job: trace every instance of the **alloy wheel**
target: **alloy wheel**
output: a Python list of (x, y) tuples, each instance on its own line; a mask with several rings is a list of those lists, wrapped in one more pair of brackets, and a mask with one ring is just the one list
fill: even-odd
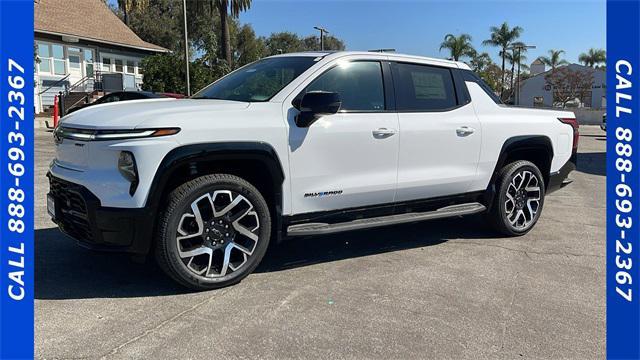
[(176, 232), (176, 238), (178, 254), (185, 266), (194, 274), (208, 278), (220, 278), (230, 274), (242, 268), (253, 254), (259, 241), (257, 231), (260, 227), (259, 217), (254, 208), (253, 204), (244, 196), (236, 192), (228, 190), (218, 190), (211, 193), (204, 194), (192, 202), (189, 209), (181, 216)]
[(507, 219), (514, 228), (520, 230), (526, 229), (535, 221), (541, 202), (541, 192), (540, 181), (530, 170), (521, 170), (514, 175), (506, 191), (506, 199), (504, 203), (504, 208)]

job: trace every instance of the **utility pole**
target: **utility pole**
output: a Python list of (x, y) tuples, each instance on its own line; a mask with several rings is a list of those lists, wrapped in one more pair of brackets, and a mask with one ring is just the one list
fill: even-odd
[(185, 55), (186, 77), (186, 84), (187, 96), (189, 97), (191, 96), (190, 87), (189, 63), (189, 47), (188, 42), (187, 21), (187, 17), (186, 0), (183, 0), (183, 6), (184, 28), (184, 45)]
[(521, 64), (520, 60), (521, 54), (523, 50), (534, 49), (537, 47), (533, 45), (517, 44), (506, 48), (509, 50), (513, 50), (517, 51), (517, 71), (516, 86), (517, 90), (514, 94), (514, 105), (519, 105), (520, 95), (520, 74)]
[(327, 34), (329, 33), (325, 28), (318, 26), (316, 26), (313, 28), (319, 31), (320, 31), (320, 45), (321, 51), (324, 51), (324, 34), (327, 33)]

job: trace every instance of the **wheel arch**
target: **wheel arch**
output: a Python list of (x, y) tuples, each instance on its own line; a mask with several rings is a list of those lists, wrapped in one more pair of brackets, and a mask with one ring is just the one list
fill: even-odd
[(507, 139), (503, 144), (487, 189), (487, 203), (491, 205), (493, 197), (496, 193), (495, 184), (500, 170), (506, 165), (517, 160), (525, 160), (530, 161), (538, 167), (543, 176), (545, 184), (545, 188), (549, 186), (551, 164), (554, 154), (552, 143), (550, 138), (545, 135), (524, 135), (522, 136), (515, 136)]
[[(218, 172), (240, 176), (256, 187), (263, 195), (273, 213), (273, 221), (277, 242), (281, 237), (281, 220), (283, 196), (283, 185), (285, 177), (281, 162), (274, 148), (269, 144), (262, 142), (225, 142), (223, 143), (203, 143), (180, 146), (170, 151), (163, 159), (157, 169), (147, 197), (146, 206), (153, 214), (157, 213), (171, 190), (184, 183), (200, 176)], [(148, 249), (152, 245), (149, 238)], [(153, 228), (157, 225), (154, 219)]]

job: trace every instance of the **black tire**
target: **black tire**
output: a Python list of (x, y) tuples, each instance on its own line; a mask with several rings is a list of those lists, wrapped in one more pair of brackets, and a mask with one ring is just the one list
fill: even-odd
[[(213, 174), (200, 177), (190, 181), (178, 187), (169, 194), (164, 210), (160, 215), (159, 223), (156, 234), (156, 260), (163, 271), (180, 284), (194, 290), (203, 290), (216, 289), (237, 283), (247, 276), (258, 266), (268, 247), (271, 234), (271, 218), (268, 205), (258, 190), (252, 185), (240, 177), (227, 174)], [(219, 277), (209, 277), (196, 274), (179, 255), (177, 236), (182, 217), (191, 209), (191, 204), (203, 195), (228, 190), (245, 198), (252, 205), (256, 215), (252, 215), (254, 219), (258, 219), (259, 228), (254, 230), (258, 238), (252, 253), (238, 269)], [(207, 233), (213, 235), (215, 230), (216, 236), (224, 236), (219, 231), (212, 229), (207, 229)], [(204, 237), (193, 237), (194, 241), (202, 241), (205, 248), (204, 243), (210, 244)], [(205, 227), (209, 227), (208, 222), (201, 214)], [(224, 257), (224, 246), (219, 244), (221, 253)], [(226, 245), (239, 239), (231, 240), (227, 239)], [(202, 254), (213, 259), (214, 255), (208, 254)], [(240, 233), (230, 230), (240, 237)]]
[[(488, 221), (494, 229), (503, 234), (509, 236), (520, 236), (525, 234), (533, 228), (537, 222), (542, 212), (543, 208), (545, 193), (545, 185), (543, 177), (536, 165), (529, 161), (519, 160), (508, 164), (502, 168), (497, 177), (495, 187), (497, 192), (494, 197), (491, 209), (487, 214)], [(526, 226), (516, 226), (510, 221), (508, 217), (510, 213), (507, 210), (507, 206), (508, 197), (507, 192), (514, 177), (527, 172), (536, 177), (539, 188), (539, 204), (536, 209), (535, 214)], [(515, 203), (509, 200), (509, 204)], [(537, 197), (533, 194), (532, 197)], [(513, 187), (510, 191), (512, 193)]]

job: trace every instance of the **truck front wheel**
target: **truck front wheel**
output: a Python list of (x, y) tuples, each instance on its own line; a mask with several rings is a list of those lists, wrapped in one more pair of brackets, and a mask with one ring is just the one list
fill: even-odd
[(521, 236), (531, 230), (538, 220), (542, 211), (545, 193), (545, 184), (541, 172), (532, 162), (520, 160), (506, 165), (500, 172), (495, 185), (496, 191), (491, 209), (488, 215), (488, 220), (497, 231), (508, 236)]
[(253, 271), (257, 266), (266, 252), (271, 232), (271, 220), (268, 205), (258, 190), (244, 179), (229, 174), (213, 174), (200, 177), (183, 184), (170, 193), (165, 208), (160, 217), (156, 240), (156, 258), (161, 268), (171, 277), (184, 286), (198, 290), (214, 289), (237, 283)]

